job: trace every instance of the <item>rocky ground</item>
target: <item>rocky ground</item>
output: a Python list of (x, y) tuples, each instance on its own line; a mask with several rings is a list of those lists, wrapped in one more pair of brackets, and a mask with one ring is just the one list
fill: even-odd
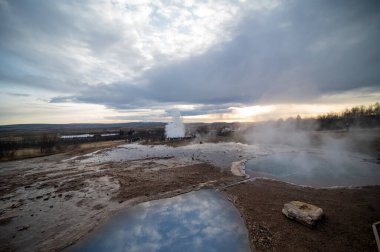
[[(123, 145), (110, 151), (100, 150), (92, 154), (76, 153), (60, 154), (44, 157), (0, 163), (0, 251), (55, 251), (63, 249), (83, 237), (120, 210), (145, 201), (173, 196), (201, 188), (215, 188), (221, 191), (237, 206), (246, 222), (252, 245), (259, 251), (275, 250), (284, 251), (375, 251), (376, 246), (371, 227), (372, 223), (380, 220), (380, 186), (357, 188), (316, 189), (292, 185), (276, 181), (260, 179), (248, 180), (244, 177), (235, 176), (230, 172), (231, 163), (281, 150), (265, 149), (254, 146), (229, 143), (225, 144), (209, 144), (191, 145), (179, 148), (156, 146)], [(325, 211), (325, 217), (317, 227), (312, 229), (284, 217), (281, 210), (285, 202), (298, 200), (317, 205)]]
[[(245, 220), (249, 233), (251, 242), (258, 251), (377, 251), (376, 244), (371, 225), (375, 222), (380, 220), (380, 186), (376, 186), (357, 188), (348, 188), (316, 189), (291, 185), (283, 182), (262, 179), (258, 179), (227, 188), (223, 191), (238, 208)], [(292, 200), (297, 200), (313, 204), (322, 208), (325, 215), (321, 222), (313, 229), (285, 217), (281, 212), (284, 204)]]
[(112, 216), (116, 211), (144, 201), (173, 196), (204, 187), (224, 186), (241, 179), (234, 176), (227, 170), (223, 170), (209, 164), (180, 160), (174, 157), (150, 158), (128, 161), (110, 161), (98, 164), (84, 164), (78, 159), (71, 159), (66, 155), (59, 154), (48, 157), (9, 162), (0, 164), (0, 251), (56, 251), (66, 247), (79, 239)]

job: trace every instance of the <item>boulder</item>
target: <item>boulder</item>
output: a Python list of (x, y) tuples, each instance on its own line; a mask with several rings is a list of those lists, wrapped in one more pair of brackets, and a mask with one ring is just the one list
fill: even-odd
[(317, 223), (322, 218), (323, 214), (323, 210), (317, 206), (299, 201), (291, 201), (291, 202), (284, 204), (284, 208), (282, 209), (282, 213), (287, 217), (293, 220), (295, 220), (310, 227), (314, 227)]
[(239, 161), (233, 162), (232, 161), (231, 168), (231, 172), (234, 174), (232, 175), (244, 177), (249, 177), (245, 172), (245, 165), (247, 161), (248, 160), (244, 159)]

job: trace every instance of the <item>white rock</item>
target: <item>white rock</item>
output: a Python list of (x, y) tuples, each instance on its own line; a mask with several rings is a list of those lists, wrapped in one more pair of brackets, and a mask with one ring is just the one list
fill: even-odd
[(323, 210), (317, 206), (299, 201), (291, 201), (291, 202), (284, 204), (284, 208), (282, 209), (282, 213), (287, 217), (291, 219), (295, 220), (310, 227), (311, 227), (315, 226), (318, 221), (322, 218), (323, 214)]
[(244, 159), (239, 161), (233, 162), (232, 161), (231, 168), (231, 172), (236, 176), (240, 176), (244, 177), (246, 176), (245, 169), (245, 165), (247, 161), (248, 160)]

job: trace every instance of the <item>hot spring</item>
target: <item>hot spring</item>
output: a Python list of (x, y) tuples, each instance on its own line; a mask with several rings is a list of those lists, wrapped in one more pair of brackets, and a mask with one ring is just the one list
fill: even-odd
[(355, 186), (380, 185), (380, 165), (376, 163), (372, 160), (368, 160), (356, 157), (349, 156), (349, 154), (337, 152), (327, 153), (299, 152), (280, 152), (248, 160), (246, 167), (246, 173), (254, 177), (263, 177), (272, 178), (300, 185), (304, 185), (318, 187), (345, 186)]
[(161, 251), (250, 251), (248, 232), (238, 210), (220, 194), (211, 190), (200, 190), (170, 198), (147, 202), (128, 209), (113, 217), (103, 226), (79, 243), (67, 249), (67, 251)]

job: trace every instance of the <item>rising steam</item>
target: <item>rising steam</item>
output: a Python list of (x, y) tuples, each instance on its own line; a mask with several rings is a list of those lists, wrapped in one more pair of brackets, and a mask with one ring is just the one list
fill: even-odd
[(172, 117), (172, 122), (170, 122), (165, 126), (165, 130), (166, 138), (181, 138), (185, 136), (185, 127), (182, 121), (182, 118), (180, 112), (176, 110), (171, 113)]

